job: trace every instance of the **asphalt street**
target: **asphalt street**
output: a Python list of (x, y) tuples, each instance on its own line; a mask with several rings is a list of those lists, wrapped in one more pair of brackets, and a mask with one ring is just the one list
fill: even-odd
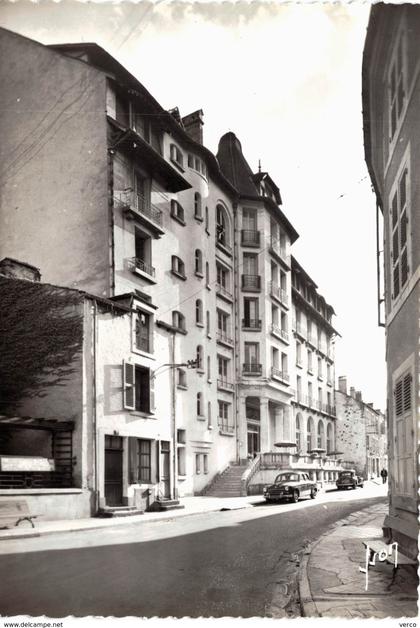
[(318, 496), (317, 500), (302, 500), (297, 504), (259, 504), (252, 508), (203, 514), (156, 522), (123, 525), (106, 529), (56, 534), (0, 543), (0, 612), (2, 616), (27, 615), (58, 618), (70, 615), (81, 617), (92, 615), (122, 617), (126, 616), (157, 617), (263, 617), (268, 614), (276, 582), (292, 556), (302, 550), (305, 544), (318, 538), (334, 521), (375, 503), (385, 500), (385, 487), (365, 485), (364, 489), (342, 492), (329, 492)]

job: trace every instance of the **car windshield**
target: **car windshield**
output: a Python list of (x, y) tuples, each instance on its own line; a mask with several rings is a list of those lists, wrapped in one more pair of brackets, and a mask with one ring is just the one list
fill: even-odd
[(340, 477), (351, 477), (353, 476), (353, 472), (341, 472), (340, 475)]
[(294, 473), (281, 473), (283, 474), (279, 474), (276, 478), (275, 483), (278, 483), (286, 481), (299, 481), (299, 477), (298, 474)]

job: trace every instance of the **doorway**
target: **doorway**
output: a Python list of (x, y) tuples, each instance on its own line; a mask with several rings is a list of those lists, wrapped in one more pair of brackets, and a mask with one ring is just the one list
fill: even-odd
[(107, 506), (123, 506), (123, 441), (122, 437), (112, 435), (105, 435), (105, 502)]
[(247, 439), (248, 449), (247, 454), (253, 458), (253, 457), (260, 452), (260, 427), (256, 425), (248, 423), (247, 430)]
[(170, 445), (169, 441), (160, 441), (160, 488), (161, 496), (166, 499), (170, 498)]

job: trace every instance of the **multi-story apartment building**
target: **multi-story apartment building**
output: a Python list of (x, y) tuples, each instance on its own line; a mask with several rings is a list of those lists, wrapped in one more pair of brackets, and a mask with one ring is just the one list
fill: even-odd
[(338, 381), (338, 388), (335, 392), (337, 421), (336, 422), (336, 447), (343, 459), (343, 464), (356, 470), (356, 473), (366, 479), (371, 479), (379, 476), (382, 469), (387, 469), (388, 464), (387, 457), (387, 441), (385, 425), (385, 417), (379, 409), (375, 409), (372, 403), (364, 403), (361, 391), (356, 391), (353, 386), (347, 391), (347, 380), (346, 376), (339, 376)]
[[(0, 30), (0, 53), (15, 62), (0, 69), (8, 92), (1, 95), (1, 156), (0, 257), (18, 258), (39, 268), (45, 282), (88, 292), (131, 311), (130, 326), (108, 322), (109, 351), (104, 347), (95, 377), (93, 408), (96, 427), (88, 423), (102, 435), (96, 441), (100, 487), (115, 472), (121, 484), (117, 501), (129, 503), (136, 485), (161, 499), (202, 492), (217, 473), (233, 462), (246, 464), (258, 454), (275, 451), (276, 442), (288, 452), (306, 430), (295, 422), (304, 416), (306, 406), (294, 404), (295, 337), (292, 333), (292, 300), (321, 330), (314, 349), (319, 384), (308, 397), (317, 399), (310, 410), (320, 432), (320, 441), (312, 430), (310, 448), (324, 450), (331, 434), (333, 400), (328, 398), (328, 364), (333, 368), (325, 342), (335, 332), (331, 326), (332, 308), (315, 292), (292, 288), (292, 276), (305, 272), (291, 257), (290, 248), (298, 235), (284, 213), (279, 189), (267, 173), (250, 171), (237, 138), (230, 132), (221, 139), (217, 158), (203, 146), (203, 118), (201, 110), (181, 118), (178, 110), (165, 111), (138, 80), (95, 43), (45, 46), (5, 30)], [(103, 488), (101, 505), (113, 503)], [(134, 455), (143, 461), (137, 468), (130, 463)], [(43, 413), (47, 420), (55, 409), (45, 407)]]
[(294, 337), (295, 383), (296, 392), (293, 403), (296, 440), (299, 451), (307, 453), (318, 449), (330, 454), (336, 451), (335, 434), (336, 411), (334, 397), (334, 352), (335, 340), (338, 334), (332, 324), (333, 309), (318, 292), (316, 284), (296, 260), (292, 257), (292, 289), (293, 317), (292, 322)]
[(391, 538), (398, 543), (402, 551), (417, 557), (418, 517), (418, 436), (417, 413), (419, 394), (419, 365), (418, 342), (420, 255), (420, 191), (418, 177), (420, 162), (420, 133), (418, 112), (419, 94), (420, 56), (418, 45), (420, 34), (420, 10), (418, 6), (405, 4), (400, 6), (377, 4), (372, 7), (368, 27), (363, 58), (363, 113), (365, 156), (377, 201), (378, 232), (379, 322), (386, 330), (387, 390), (387, 415), (389, 450), (389, 513), (384, 524)]

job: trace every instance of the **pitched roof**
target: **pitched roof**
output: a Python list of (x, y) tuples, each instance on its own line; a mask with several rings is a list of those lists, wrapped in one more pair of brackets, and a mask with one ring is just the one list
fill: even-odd
[(254, 176), (252, 171), (242, 152), (242, 148), (240, 142), (233, 132), (227, 132), (220, 140), (216, 157), (225, 176), (227, 177), (242, 196), (259, 196), (258, 190), (254, 182)]

